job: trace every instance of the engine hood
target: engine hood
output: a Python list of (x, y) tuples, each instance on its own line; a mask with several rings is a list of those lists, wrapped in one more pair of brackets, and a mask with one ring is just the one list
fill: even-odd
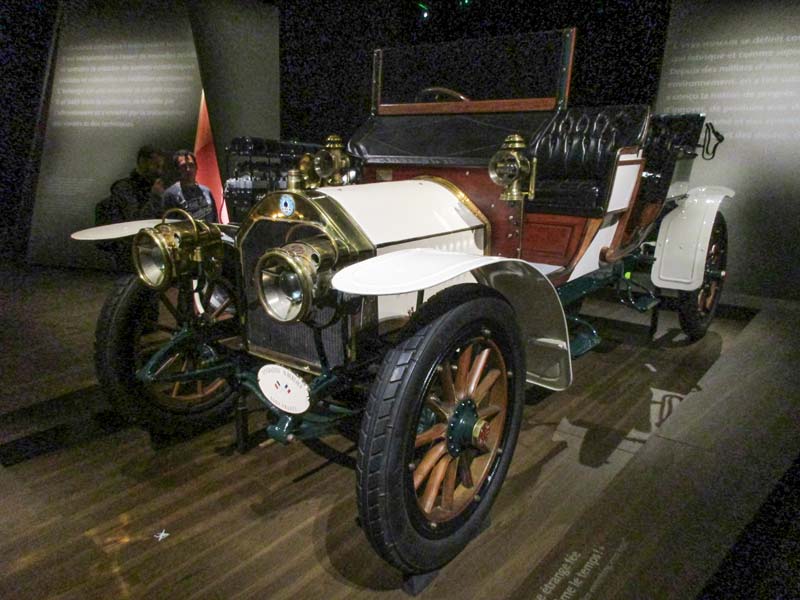
[(315, 190), (335, 200), (360, 228), (377, 249), (398, 244), (459, 232), (483, 228), (486, 223), (485, 219), (464, 194), (456, 186), (445, 180), (430, 178), (335, 187), (323, 187)]
[(409, 244), (426, 246), (426, 241), (454, 234), (469, 235), (473, 232), (480, 232), (478, 239), (489, 240), (489, 222), (460, 189), (450, 182), (440, 178), (431, 178), (290, 191), (276, 191), (266, 195), (250, 213), (241, 228), (236, 242), (241, 248), (263, 221), (284, 225), (259, 241), (260, 248), (278, 247), (292, 240), (291, 236), (308, 226), (326, 234), (339, 249), (339, 256), (347, 262), (385, 252)]

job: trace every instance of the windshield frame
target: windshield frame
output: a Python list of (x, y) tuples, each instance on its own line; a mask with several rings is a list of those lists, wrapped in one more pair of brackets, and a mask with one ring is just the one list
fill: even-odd
[(558, 65), (558, 80), (553, 95), (539, 97), (484, 99), (479, 100), (411, 102), (406, 103), (384, 102), (382, 96), (384, 81), (384, 53), (393, 49), (376, 49), (373, 54), (372, 96), (371, 111), (373, 115), (413, 115), (436, 114), (455, 114), (540, 111), (550, 111), (567, 106), (571, 82), (576, 32), (575, 28), (554, 31), (561, 35), (560, 65)]

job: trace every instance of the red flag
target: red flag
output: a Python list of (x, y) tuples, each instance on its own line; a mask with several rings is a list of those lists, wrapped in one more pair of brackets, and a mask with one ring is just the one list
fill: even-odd
[(197, 160), (197, 172), (196, 181), (210, 188), (215, 201), (220, 223), (228, 223), (229, 219), (223, 197), (222, 186), (207, 107), (203, 90), (201, 95), (197, 129), (194, 150)]

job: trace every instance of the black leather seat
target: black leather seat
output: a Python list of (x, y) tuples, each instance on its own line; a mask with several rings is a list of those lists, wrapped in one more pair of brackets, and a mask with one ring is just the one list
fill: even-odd
[(530, 212), (542, 212), (591, 217), (601, 217), (604, 213), (617, 152), (620, 148), (640, 145), (644, 137), (649, 111), (646, 105), (626, 105), (598, 107), (575, 107), (557, 112), (550, 122), (531, 142), (531, 155), (537, 158), (536, 194), (533, 200), (526, 202), (526, 210)]
[(701, 134), (705, 118), (703, 114), (694, 113), (692, 114), (663, 114), (655, 115), (651, 118), (644, 147), (644, 154), (646, 161), (645, 169), (646, 175), (643, 179), (640, 189), (640, 194), (644, 202), (661, 202), (666, 198), (674, 173), (677, 159), (681, 153), (688, 155), (693, 153)]

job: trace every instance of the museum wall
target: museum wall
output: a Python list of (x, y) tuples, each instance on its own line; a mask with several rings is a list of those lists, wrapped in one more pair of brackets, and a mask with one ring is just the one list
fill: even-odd
[(800, 299), (800, 246), (797, 242), (800, 219), (800, 173), (797, 148), (800, 143), (800, 3), (790, 0), (742, 0), (732, 3), (709, 0), (673, 0), (664, 61), (656, 109), (665, 112), (702, 112), (726, 138), (712, 161), (696, 160), (692, 174), (693, 185), (719, 184), (734, 188), (736, 196), (722, 205), (722, 211), (728, 222), (730, 244), (727, 291), (764, 296)]
[(222, 178), (225, 174), (225, 145), (237, 135), (279, 136), (279, 125), (278, 9), (255, 0), (136, 2), (84, 0), (64, 4), (55, 57), (51, 92), (47, 101), (46, 133), (42, 150), (28, 250), (31, 263), (104, 268), (109, 258), (90, 244), (70, 241), (69, 233), (94, 225), (94, 205), (109, 194), (109, 185), (127, 175), (135, 165), (137, 148), (148, 143), (169, 152), (182, 148), (194, 148), (201, 92), (204, 88)]
[(109, 186), (116, 180), (126, 176), (136, 164), (136, 152), (141, 145), (150, 144), (169, 150), (193, 146), (201, 91), (200, 78), (191, 30), (183, 3), (165, 3), (153, 0), (131, 3), (120, 0), (84, 0), (64, 3), (55, 60), (46, 129), (39, 170), (28, 253), (32, 263), (79, 266), (102, 266), (105, 256), (90, 245), (69, 240), (70, 232), (94, 225), (94, 205), (109, 194)]
[(223, 182), (226, 176), (225, 148), (233, 138), (241, 136), (255, 136), (277, 139), (280, 134), (279, 12), (277, 7), (266, 4), (260, 0), (187, 0), (188, 10), (202, 80), (213, 130), (215, 147)]

